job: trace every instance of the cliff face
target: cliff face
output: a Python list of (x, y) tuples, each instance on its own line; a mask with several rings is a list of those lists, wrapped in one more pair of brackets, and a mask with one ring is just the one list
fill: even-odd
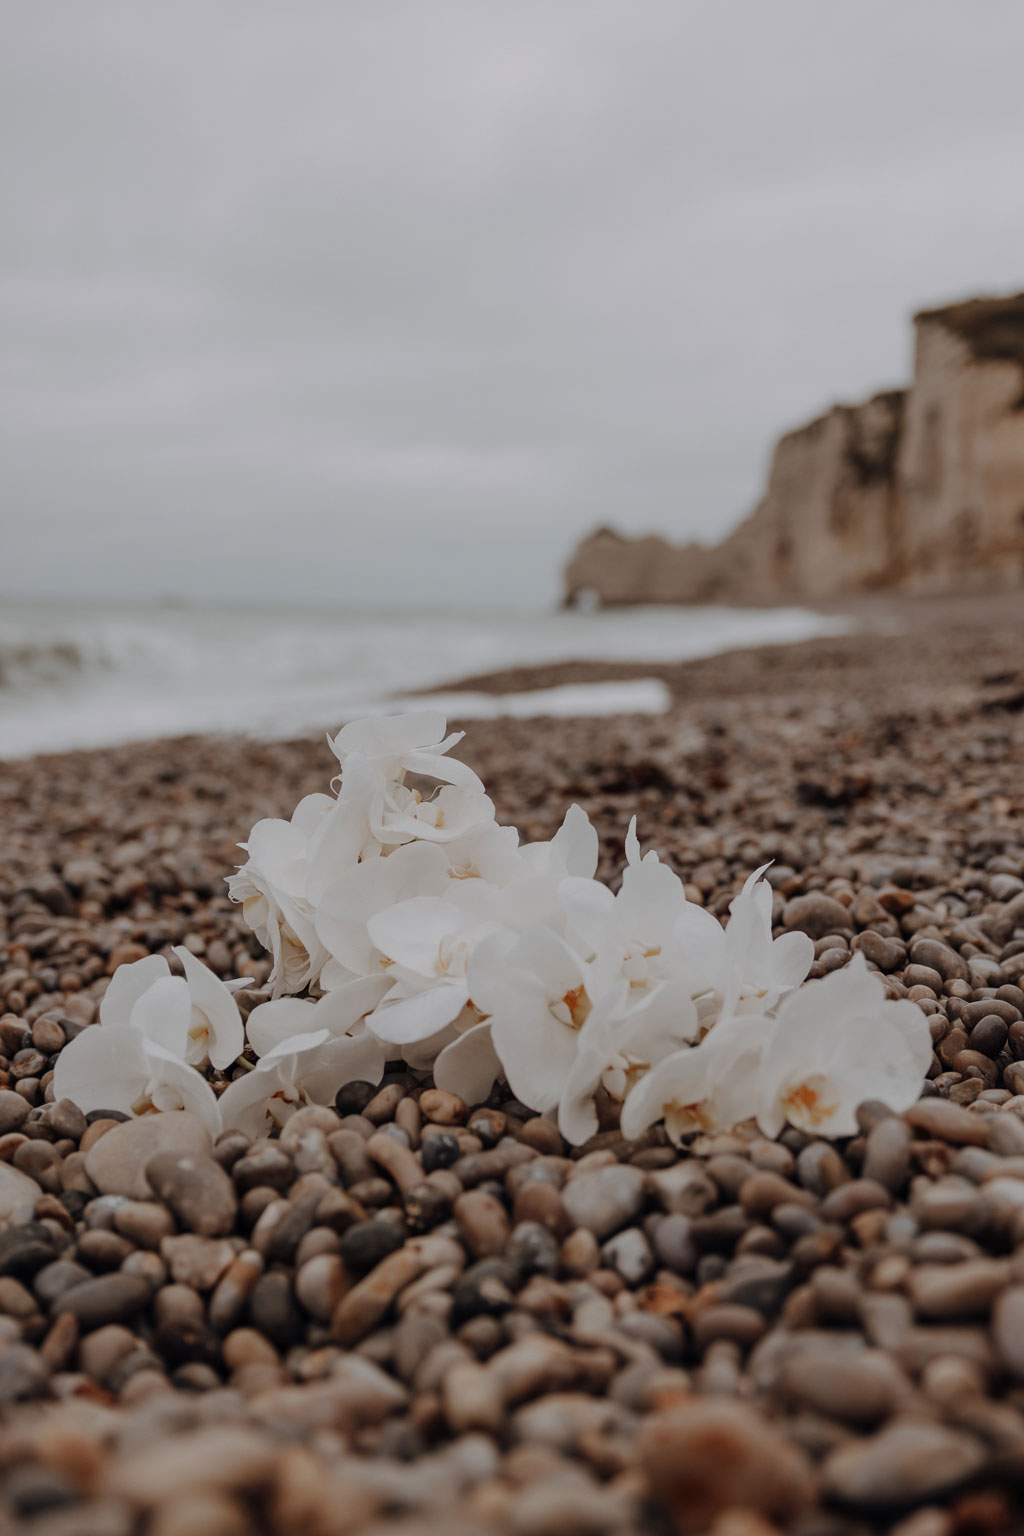
[(1024, 294), (1008, 299), (976, 300), (917, 315), (914, 381), (910, 389), (885, 392), (858, 406), (841, 406), (780, 440), (774, 453), (766, 494), (752, 514), (718, 546), (676, 546), (657, 536), (630, 539), (603, 528), (580, 543), (566, 571), (566, 600), (572, 602), (591, 592), (602, 604), (776, 601), (789, 598), (820, 600), (871, 589), (938, 591), (965, 585), (1024, 585)]

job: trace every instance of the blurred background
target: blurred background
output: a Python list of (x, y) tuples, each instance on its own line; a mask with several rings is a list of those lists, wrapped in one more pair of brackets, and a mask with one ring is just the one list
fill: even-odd
[(753, 1), (413, 0), (139, 4), (137, 0), (5, 0), (0, 58), (0, 496), (0, 753), (222, 724), (291, 730), (397, 690), (515, 661), (594, 653), (660, 659), (747, 639), (796, 637), (837, 621), (786, 608), (763, 614), (655, 609), (628, 619), (557, 614), (566, 560), (595, 526), (717, 542), (758, 503), (777, 436), (828, 408), (910, 380), (914, 310), (1023, 287), (1024, 11), (1016, 0)]

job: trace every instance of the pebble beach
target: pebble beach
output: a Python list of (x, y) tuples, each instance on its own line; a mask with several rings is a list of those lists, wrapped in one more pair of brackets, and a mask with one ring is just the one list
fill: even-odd
[(211, 1133), (188, 1113), (126, 1119), (53, 1101), (51, 1075), (62, 1046), (95, 1023), (104, 989), (117, 966), (182, 943), (222, 977), (247, 976), (242, 1013), (264, 1000), (269, 964), (224, 890), (250, 825), (323, 787), (336, 765), (324, 741), (199, 736), (0, 763), (0, 1531), (35, 1536), (595, 1536), (1011, 1536), (1024, 1528), (1024, 602), (1001, 594), (863, 605), (858, 632), (666, 666), (575, 662), (459, 680), (451, 688), (507, 692), (641, 676), (666, 683), (673, 705), (663, 716), (473, 722), (457, 753), (483, 776), (499, 815), (529, 838), (549, 838), (576, 800), (599, 829), (603, 877), (613, 881), (629, 817), (707, 909), (722, 917), (749, 871), (770, 860), (777, 933), (800, 930), (815, 940), (814, 977), (844, 967), (855, 951), (928, 1017), (935, 1052), (920, 1101), (900, 1117), (875, 1102), (860, 1106), (858, 1136), (832, 1143), (791, 1128), (768, 1142), (749, 1124), (672, 1147), (661, 1126), (628, 1143), (609, 1100), (598, 1136), (578, 1149), (502, 1090), (474, 1106), (401, 1069), (342, 1090), (335, 1106), (301, 1109), (272, 1141)]

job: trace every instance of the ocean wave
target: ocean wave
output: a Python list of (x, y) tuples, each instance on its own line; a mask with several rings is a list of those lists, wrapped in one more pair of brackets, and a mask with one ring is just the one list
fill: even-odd
[(269, 738), (329, 726), (402, 695), (492, 670), (579, 659), (645, 663), (680, 660), (745, 645), (798, 640), (848, 627), (844, 622), (802, 610), (644, 609), (591, 614), (343, 613), (294, 609), (90, 605), (7, 603), (0, 617), (0, 758), (195, 732), (236, 731)]

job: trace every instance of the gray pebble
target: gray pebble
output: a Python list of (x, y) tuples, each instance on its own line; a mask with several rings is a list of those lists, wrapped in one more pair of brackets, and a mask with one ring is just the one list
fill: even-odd
[(110, 1323), (120, 1322), (133, 1316), (148, 1304), (151, 1294), (149, 1283), (139, 1277), (116, 1272), (83, 1282), (66, 1290), (57, 1300), (53, 1309), (54, 1313), (69, 1312), (75, 1317), (83, 1331), (90, 1331)]
[(186, 1230), (208, 1238), (232, 1232), (237, 1210), (237, 1198), (231, 1177), (213, 1157), (197, 1153), (163, 1152), (146, 1163), (145, 1175), (156, 1196), (169, 1206)]
[(616, 1164), (581, 1174), (568, 1182), (562, 1192), (562, 1202), (574, 1226), (588, 1229), (600, 1240), (636, 1219), (642, 1210), (646, 1177), (642, 1170), (626, 1165)]

